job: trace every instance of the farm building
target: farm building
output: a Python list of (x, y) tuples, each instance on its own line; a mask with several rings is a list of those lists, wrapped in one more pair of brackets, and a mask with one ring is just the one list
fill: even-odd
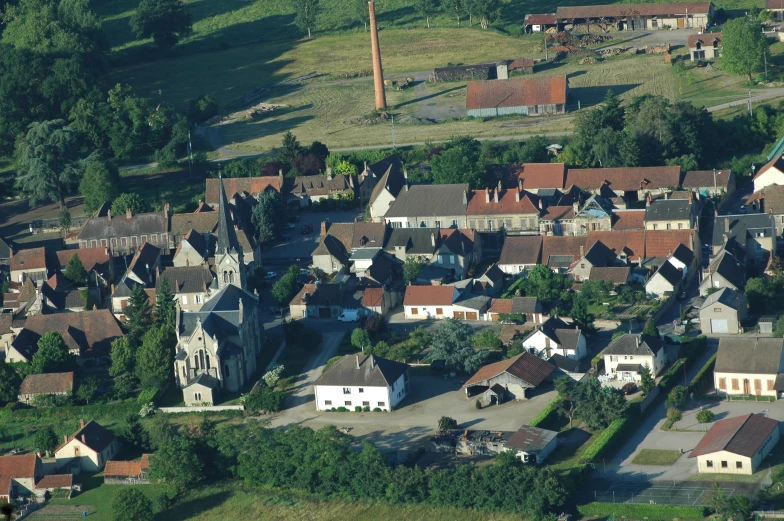
[(146, 474), (150, 467), (149, 454), (143, 454), (139, 461), (123, 461), (111, 460), (106, 462), (104, 473), (104, 482), (107, 484), (130, 485), (141, 484), (150, 484)]
[(560, 25), (555, 15), (553, 14), (526, 14), (523, 25), (525, 33), (533, 33), (544, 32), (550, 28), (556, 28), (556, 30), (560, 30)]
[(619, 30), (665, 29), (669, 28), (676, 29), (706, 27), (714, 15), (714, 7), (712, 2), (680, 2), (678, 3), (631, 4), (594, 5), (590, 6), (559, 6), (556, 11), (555, 16), (558, 23), (565, 26), (583, 24), (590, 28), (591, 24), (608, 28), (612, 27)]
[(435, 68), (431, 76), (430, 80), (435, 82), (442, 81), (489, 80), (505, 80), (511, 75), (517, 74), (534, 73), (534, 60), (531, 58), (521, 58), (513, 60), (503, 60), (493, 63), (451, 66), (440, 68)]
[(475, 117), (491, 117), (512, 114), (519, 114), (529, 116), (551, 114), (564, 114), (566, 110), (566, 104), (568, 85), (566, 76), (555, 76), (538, 78), (520, 78), (487, 82), (469, 82), (467, 86), (466, 103), (467, 115)]
[(546, 380), (555, 370), (555, 366), (528, 352), (524, 352), (510, 359), (490, 364), (479, 369), (464, 385), (467, 398), (476, 397), (486, 405), (500, 404), (510, 400), (524, 400), (531, 397), (536, 387)]

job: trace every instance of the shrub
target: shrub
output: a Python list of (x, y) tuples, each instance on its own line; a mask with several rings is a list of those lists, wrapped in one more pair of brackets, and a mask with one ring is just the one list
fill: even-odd
[(370, 407), (368, 406), (364, 406), (362, 409), (363, 412), (370, 412)]
[(357, 412), (362, 412), (362, 406), (357, 405), (359, 406), (355, 406), (354, 411)]
[(348, 411), (350, 410), (343, 406), (336, 408), (337, 413), (338, 412), (350, 412)]
[(158, 393), (158, 389), (154, 388), (145, 389), (140, 392), (137, 398), (137, 403), (141, 404), (154, 403)]
[(669, 421), (670, 419), (672, 423), (679, 421), (682, 419), (682, 411), (679, 409), (675, 407), (670, 407), (667, 411), (667, 417)]
[(700, 519), (705, 517), (706, 512), (704, 507), (667, 505), (658, 504), (654, 505), (646, 504), (612, 503), (605, 503), (596, 502), (578, 506), (577, 510), (583, 517), (600, 518), (620, 517), (634, 519), (646, 519), (650, 521), (670, 521), (675, 518), (684, 519)]
[(240, 401), (245, 408), (253, 411), (276, 412), (280, 411), (284, 397), (283, 391), (276, 391), (264, 386), (258, 386), (256, 390), (247, 395), (242, 396)]
[(678, 359), (660, 380), (659, 385), (664, 393), (668, 391), (680, 382), (683, 377), (683, 365), (685, 361), (684, 359)]
[(482, 408), (482, 405), (479, 399), (478, 398), (475, 402), (475, 408), (479, 410), (480, 409)]
[(634, 429), (627, 428), (627, 424), (630, 420), (627, 418), (618, 418), (611, 423), (594, 441), (586, 450), (581, 458), (581, 462), (586, 463), (607, 455), (613, 450), (617, 448)]
[(705, 364), (695, 376), (689, 384), (689, 390), (698, 394), (703, 394), (710, 386), (713, 382), (713, 372), (716, 360), (716, 355), (714, 354)]
[(373, 412), (383, 412), (381, 408), (377, 407), (376, 406), (373, 410)]

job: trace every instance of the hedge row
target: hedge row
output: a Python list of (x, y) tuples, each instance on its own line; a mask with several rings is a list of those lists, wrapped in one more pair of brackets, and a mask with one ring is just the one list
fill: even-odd
[(625, 441), (627, 436), (634, 432), (637, 429), (625, 427), (631, 424), (632, 418), (617, 418), (602, 432), (586, 450), (583, 454), (580, 460), (581, 463), (588, 463), (603, 456), (609, 451), (615, 450)]
[(685, 358), (687, 364), (691, 364), (697, 361), (707, 347), (707, 337), (702, 335), (697, 337), (681, 337), (681, 343), (680, 354), (681, 358)]
[(654, 505), (648, 504), (608, 503), (593, 502), (576, 507), (581, 516), (590, 517), (604, 518), (612, 516), (634, 519), (646, 519), (650, 521), (670, 521), (675, 518), (682, 519), (703, 519), (706, 515), (706, 508), (697, 506), (683, 506), (658, 504)]
[(678, 359), (671, 367), (660, 380), (659, 385), (664, 393), (670, 390), (675, 386), (682, 383), (683, 379), (683, 366), (685, 362), (685, 359)]
[(689, 390), (698, 394), (703, 394), (706, 389), (709, 388), (713, 381), (713, 372), (716, 361), (716, 354), (714, 354), (705, 364), (695, 376), (689, 384)]
[(556, 396), (532, 421), (528, 423), (529, 426), (536, 427), (555, 420), (558, 415), (558, 405), (560, 401), (560, 397)]

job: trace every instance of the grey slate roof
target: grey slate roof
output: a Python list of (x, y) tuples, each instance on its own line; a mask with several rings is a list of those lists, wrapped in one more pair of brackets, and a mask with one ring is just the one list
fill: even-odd
[(603, 352), (604, 355), (654, 355), (664, 348), (664, 343), (660, 338), (645, 335), (635, 334), (626, 334), (613, 341)]
[(691, 215), (691, 202), (687, 199), (659, 199), (652, 202), (650, 206), (646, 208), (645, 215), (645, 221), (660, 221), (683, 220), (688, 220)]
[(372, 204), (385, 187), (396, 198), (406, 182), (403, 172), (404, 168), (402, 161), (397, 154), (392, 154), (375, 163), (368, 165), (367, 169), (380, 178), (373, 190), (371, 194), (369, 202)]
[[(729, 288), (723, 288), (718, 291), (708, 296), (700, 308), (700, 311), (718, 303), (724, 304), (732, 309), (739, 309), (739, 301), (745, 304), (745, 296), (738, 292)], [(741, 307), (744, 304), (740, 304)]]
[(512, 313), (516, 314), (518, 313), (523, 314), (542, 313), (542, 306), (537, 297), (513, 297), (512, 302)]
[(574, 260), (572, 255), (550, 255), (547, 261), (547, 266), (551, 268), (569, 268)]
[(396, 228), (392, 230), (384, 250), (394, 253), (396, 247), (404, 247), (407, 254), (431, 255), (435, 253), (439, 246), (440, 237), (438, 228)]
[(125, 215), (106, 217), (93, 217), (87, 220), (78, 235), (78, 240), (94, 240), (145, 235), (146, 234), (155, 234), (166, 233), (168, 229), (168, 224), (163, 212), (138, 213), (129, 218)]
[(373, 387), (387, 387), (392, 385), (399, 377), (407, 372), (409, 366), (406, 364), (381, 358), (374, 355), (347, 355), (336, 362), (315, 381), (314, 385), (318, 386)]
[(156, 282), (156, 290), (160, 289), (161, 280), (165, 278), (168, 282), (171, 290), (174, 294), (204, 292), (206, 288), (210, 287), (214, 279), (214, 277), (206, 263), (201, 265), (180, 267), (169, 267), (164, 270)]
[(708, 268), (709, 271), (720, 275), (737, 288), (742, 290), (745, 286), (745, 271), (740, 264), (735, 256), (726, 250), (722, 250), (717, 257), (711, 263)]
[(669, 283), (674, 286), (680, 282), (682, 278), (682, 273), (673, 265), (669, 262), (665, 262), (654, 275), (659, 274)]
[(464, 291), (452, 304), (472, 309), (481, 310), (487, 307), (491, 299), (491, 298), (484, 295), (479, 295)]
[(533, 452), (544, 450), (553, 440), (557, 436), (558, 432), (524, 425), (519, 429), (507, 440), (506, 445), (508, 447), (514, 448), (520, 451)]
[(724, 235), (727, 235), (727, 242), (724, 247), (739, 258), (744, 259), (747, 239), (762, 233), (764, 237), (769, 237), (775, 233), (774, 216), (767, 214), (748, 214), (742, 215), (716, 216), (714, 222), (712, 242), (712, 246), (722, 246), (724, 242)]
[(719, 344), (714, 372), (756, 374), (780, 374), (782, 367), (782, 355), (784, 351), (784, 339), (780, 338), (742, 337), (721, 337)]
[(615, 254), (605, 245), (599, 240), (592, 245), (585, 254), (585, 258), (594, 266), (601, 267), (611, 266), (615, 260)]
[[(201, 385), (213, 389), (219, 387), (220, 383), (217, 379), (210, 375), (206, 373), (202, 373), (186, 384), (185, 388), (195, 385)], [(187, 352), (182, 351), (187, 357)]]
[(557, 353), (550, 356), (548, 362), (556, 366), (557, 368), (570, 373), (575, 373), (579, 372), (579, 368), (580, 362)]
[(469, 189), (468, 184), (447, 184), (445, 185), (415, 185), (401, 191), (396, 199), (387, 212), (385, 217), (456, 216), (466, 216), (467, 202), (464, 196)]
[(239, 339), (239, 326), (241, 317), (238, 303), (242, 300), (244, 311), (258, 307), (258, 300), (250, 293), (231, 284), (226, 286), (207, 301), (198, 312), (182, 312), (180, 320), (180, 332), (189, 337), (197, 328), (200, 322), (206, 334), (217, 337), (219, 341), (224, 340), (231, 342)]
[(672, 253), (672, 257), (675, 258), (688, 266), (689, 266), (694, 259), (694, 253), (687, 247), (681, 243), (676, 248)]

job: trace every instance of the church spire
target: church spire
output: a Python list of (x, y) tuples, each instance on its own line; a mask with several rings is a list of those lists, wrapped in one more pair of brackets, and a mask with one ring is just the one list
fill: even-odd
[(241, 253), (241, 247), (238, 242), (231, 213), (221, 175), (219, 177), (219, 188), (220, 190), (218, 232), (216, 253), (225, 254), (234, 251)]

